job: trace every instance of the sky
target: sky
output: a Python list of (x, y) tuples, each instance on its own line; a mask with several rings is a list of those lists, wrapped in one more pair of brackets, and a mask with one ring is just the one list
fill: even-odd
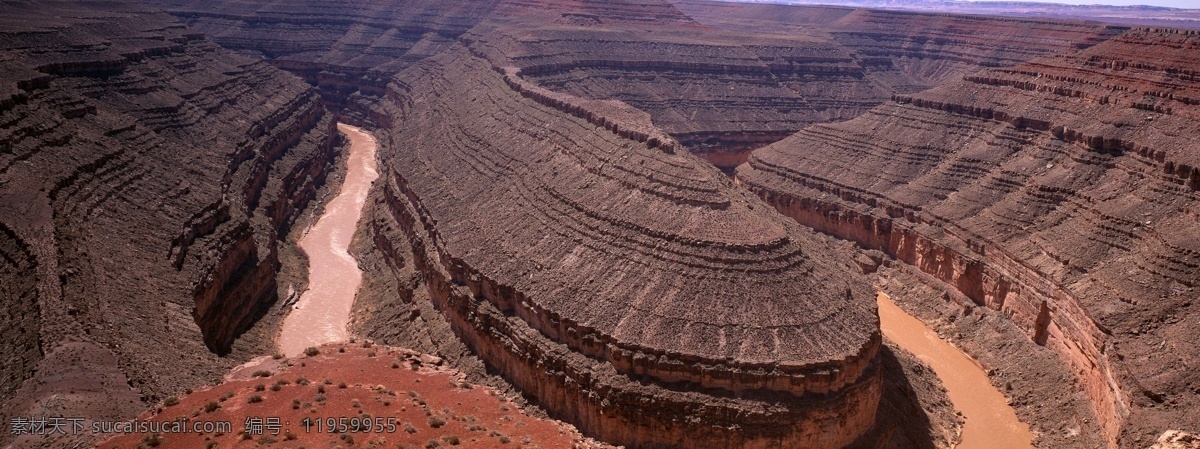
[[(1200, 8), (1200, 0), (1002, 0), (1005, 1), (1035, 1), (1045, 3), (1057, 3), (1081, 5), (1086, 5), (1097, 4), (1122, 6), (1139, 5), (1162, 6), (1167, 7), (1195, 9)], [(983, 0), (969, 0), (972, 1), (985, 1)]]

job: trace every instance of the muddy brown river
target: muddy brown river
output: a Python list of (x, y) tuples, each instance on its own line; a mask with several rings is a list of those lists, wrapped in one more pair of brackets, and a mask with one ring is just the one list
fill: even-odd
[(376, 161), (376, 142), (371, 135), (356, 127), (338, 123), (338, 129), (348, 137), (351, 143), (345, 179), (337, 196), (325, 206), (323, 214), (298, 242), (307, 256), (309, 264), (309, 288), (304, 292), (284, 321), (277, 343), (282, 353), (288, 356), (300, 355), (307, 347), (348, 339), (347, 325), (356, 293), (361, 283), (362, 273), (355, 259), (349, 254), (348, 250), (372, 183), (378, 177)]
[(885, 337), (915, 355), (931, 367), (942, 382), (954, 407), (964, 415), (965, 421), (962, 431), (962, 438), (956, 449), (1027, 449), (1032, 447), (1032, 434), (1027, 425), (1019, 420), (1003, 394), (993, 386), (982, 367), (973, 359), (956, 347), (941, 339), (935, 331), (897, 306), (886, 294), (879, 293), (878, 300), (882, 331)]
[[(361, 283), (362, 273), (348, 249), (372, 183), (378, 177), (375, 154), (377, 145), (373, 137), (359, 128), (339, 123), (338, 129), (349, 137), (351, 143), (347, 173), (338, 195), (325, 206), (324, 213), (299, 242), (309, 261), (309, 286), (285, 319), (276, 344), (286, 356), (300, 355), (306, 347), (348, 340), (347, 324), (356, 293)], [(959, 449), (1031, 449), (1032, 434), (1027, 425), (1020, 421), (1002, 393), (993, 386), (982, 368), (962, 351), (943, 340), (930, 328), (898, 307), (887, 295), (880, 293), (878, 298), (882, 332), (889, 339), (929, 364), (943, 383), (954, 406), (966, 417)]]

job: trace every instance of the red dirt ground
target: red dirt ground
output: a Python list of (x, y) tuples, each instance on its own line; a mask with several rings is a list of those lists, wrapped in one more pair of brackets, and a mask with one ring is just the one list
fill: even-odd
[[(550, 448), (605, 447), (580, 435), (573, 425), (532, 417), (490, 388), (468, 385), (456, 371), (441, 366), (438, 358), (398, 348), (360, 344), (335, 344), (322, 346), (318, 355), (287, 359), (259, 358), (230, 372), (224, 383), (180, 397), (176, 405), (161, 405), (139, 416), (138, 421), (167, 422), (188, 418), (189, 425), (203, 421), (229, 421), (232, 432), (159, 434), (135, 433), (116, 436), (98, 445), (103, 448), (155, 447), (184, 448), (242, 448), (261, 447), (284, 448), (370, 448), (443, 447)], [(337, 433), (311, 422), (306, 432), (303, 419), (369, 418), (380, 425), (370, 431)], [(267, 429), (262, 435), (245, 433), (248, 418), (279, 418), (280, 428), (276, 436)], [(204, 411), (211, 402), (219, 406), (213, 411)], [(394, 418), (395, 429), (389, 429), (388, 420)], [(261, 402), (250, 402), (257, 395)]]

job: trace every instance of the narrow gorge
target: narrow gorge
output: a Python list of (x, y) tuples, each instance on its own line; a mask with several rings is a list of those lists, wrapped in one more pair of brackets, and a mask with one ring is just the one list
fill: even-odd
[(276, 342), (284, 356), (298, 356), (308, 348), (328, 343), (349, 341), (347, 327), (354, 299), (361, 283), (362, 274), (357, 262), (348, 252), (351, 240), (357, 226), (372, 183), (378, 176), (376, 161), (376, 141), (370, 134), (356, 127), (339, 123), (338, 128), (350, 141), (345, 175), (336, 197), (324, 205), (321, 216), (311, 228), (306, 229), (298, 245), (304, 250), (309, 268), (307, 281), (308, 287), (293, 304), (284, 304), (291, 307), (284, 320)]
[[(258, 399), (300, 412), (327, 406), (307, 391), (290, 403), (240, 377), (381, 366), (411, 376), (450, 376), (448, 398), (479, 386), (547, 426), (559, 425), (573, 445), (647, 447), (967, 448), (998, 439), (1039, 447), (1138, 448), (1200, 432), (1196, 291), (1200, 278), (1200, 146), (1200, 35), (1197, 31), (1078, 20), (692, 0), (488, 0), (459, 5), (433, 0), (209, 0), (54, 0), (0, 5), (0, 303), (7, 350), (0, 359), (0, 418), (79, 415), (91, 420), (163, 419), (190, 412), (239, 417)], [(409, 412), (458, 416), (368, 385), (372, 413)], [(0, 445), (95, 445), (97, 435), (1, 435)], [(460, 419), (449, 424), (466, 443), (497, 439)], [(204, 396), (217, 390), (238, 397), (238, 404)], [(157, 435), (112, 440), (146, 445)]]

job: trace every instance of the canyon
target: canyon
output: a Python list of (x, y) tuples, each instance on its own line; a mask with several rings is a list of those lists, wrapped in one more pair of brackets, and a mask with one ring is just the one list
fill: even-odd
[(963, 449), (980, 448), (1031, 448), (1032, 434), (1028, 426), (1017, 417), (1003, 393), (992, 387), (984, 371), (975, 360), (945, 341), (933, 330), (895, 304), (887, 294), (879, 293), (878, 298), (881, 329), (885, 337), (911, 352), (920, 359), (929, 363), (947, 389), (947, 394), (954, 404), (956, 410), (962, 413), (965, 419), (960, 442), (954, 447)]
[(339, 123), (337, 128), (349, 138), (350, 144), (346, 173), (336, 197), (326, 204), (319, 220), (310, 228), (305, 230), (298, 244), (304, 251), (309, 264), (308, 288), (299, 296), (283, 321), (276, 343), (284, 355), (293, 357), (304, 353), (307, 348), (350, 340), (346, 327), (356, 293), (360, 286), (362, 274), (348, 250), (371, 185), (378, 176), (376, 164), (376, 144), (373, 137), (360, 129)]
[[(989, 69), (916, 95), (897, 95), (893, 101), (849, 122), (812, 127), (762, 150), (737, 171), (738, 180), (785, 213), (810, 226), (885, 252), (943, 281), (975, 304), (1002, 311), (1037, 343), (1051, 348), (1069, 363), (1092, 403), (1104, 437), (1112, 444), (1161, 432), (1153, 427), (1180, 424), (1195, 427), (1189, 412), (1194, 381), (1185, 356), (1195, 338), (1189, 325), (1194, 281), (1196, 216), (1190, 212), (1198, 185), (1195, 169), (1193, 89), (1195, 32), (1138, 28), (1085, 50), (1032, 60), (1014, 67)], [(1158, 352), (1150, 347), (1175, 348), (1180, 352)], [(1151, 425), (1143, 430), (1133, 420)]]
[[(327, 296), (349, 311), (347, 331), (324, 339), (363, 338), (410, 359), (436, 357), (471, 382), (508, 394), (531, 414), (568, 422), (579, 436), (628, 447), (952, 447), (972, 424), (954, 414), (938, 368), (885, 339), (876, 297), (882, 291), (981, 362), (983, 378), (1006, 397), (1038, 447), (1142, 447), (1164, 439), (1184, 442), (1197, 423), (1196, 331), (1199, 37), (1194, 30), (1136, 28), (1062, 19), (987, 17), (818, 6), (755, 5), (700, 0), (491, 0), (460, 5), (429, 1), (67, 0), (7, 7), (1, 21), (5, 94), (0, 95), (0, 323), (9, 342), (0, 364), (0, 416), (81, 415), (90, 419), (127, 419), (181, 396), (189, 408), (209, 397), (180, 393), (223, 381), (232, 368), (276, 352), (276, 336), (309, 332), (322, 318), (301, 318), (326, 282), (303, 236), (324, 211), (357, 229), (326, 236), (348, 273), (334, 277), (345, 289)], [(378, 179), (363, 185), (354, 142), (339, 136), (337, 122), (369, 132), (377, 143)], [(0, 436), (0, 444), (55, 446), (96, 442), (85, 434), (46, 439)], [(320, 341), (278, 340), (288, 364)], [(362, 219), (341, 209), (336, 190), (348, 179)], [(352, 348), (345, 362), (367, 366), (371, 358)], [(213, 391), (240, 393), (247, 385), (227, 382)], [(337, 366), (340, 355), (321, 355), (322, 366)]]
[(133, 2), (41, 2), (3, 8), (3, 96), (0, 102), (0, 223), (3, 255), (4, 360), (0, 385), (4, 422), (15, 416), (85, 416), (92, 419), (125, 419), (148, 404), (188, 387), (207, 383), (250, 355), (270, 347), (270, 338), (257, 330), (277, 294), (276, 271), (280, 264), (277, 242), (313, 198), (338, 147), (333, 121), (314, 88), (270, 65), (226, 50), (155, 9)]

